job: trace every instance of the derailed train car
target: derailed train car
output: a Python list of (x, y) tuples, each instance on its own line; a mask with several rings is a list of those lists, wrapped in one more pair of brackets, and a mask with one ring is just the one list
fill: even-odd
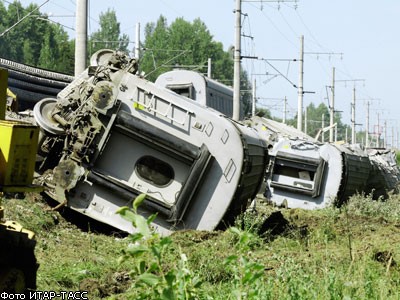
[(268, 159), (267, 147), (254, 129), (235, 122), (212, 110), (201, 106), (169, 90), (160, 87), (136, 75), (136, 62), (119, 52), (101, 51), (91, 59), (93, 65), (58, 94), (57, 99), (43, 99), (34, 106), (35, 119), (43, 130), (39, 145), (39, 154), (42, 158), (37, 167), (49, 195), (57, 201), (92, 218), (126, 231), (133, 231), (133, 226), (114, 213), (119, 207), (129, 205), (138, 194), (146, 193), (147, 197), (138, 212), (146, 216), (158, 212), (154, 225), (157, 231), (167, 234), (174, 230), (190, 228), (210, 231), (225, 222), (229, 222), (245, 209), (248, 201), (256, 195), (264, 177)]
[(294, 128), (263, 118), (255, 117), (246, 122), (258, 131), (259, 135), (269, 142), (270, 150), (270, 163), (267, 170), (267, 184), (263, 195), (275, 204), (291, 208), (317, 209), (332, 205), (340, 206), (356, 193), (372, 194), (374, 198), (387, 197), (390, 191), (397, 191), (397, 185), (400, 179), (400, 172), (390, 150), (373, 150), (366, 151), (357, 145), (320, 143)]
[[(168, 88), (178, 94), (183, 95), (192, 100), (195, 101), (204, 106), (210, 107), (224, 114), (229, 117), (233, 117), (233, 88), (223, 84), (204, 75), (198, 72), (189, 70), (179, 69), (169, 71), (162, 74), (156, 79), (155, 84), (161, 86)], [(244, 117), (244, 113), (242, 109), (239, 114), (241, 119)]]
[(322, 208), (333, 204), (340, 205), (348, 199), (351, 195), (364, 191), (368, 188), (367, 181), (370, 175), (371, 166), (367, 155), (358, 149), (331, 144), (322, 144), (296, 139), (284, 139), (275, 145), (271, 154), (273, 158), (269, 167), (268, 174), (268, 185), (266, 194), (270, 196), (273, 202), (292, 208), (298, 207), (308, 209)]
[[(271, 160), (268, 169), (266, 190), (261, 192), (274, 203), (290, 207), (299, 207), (307, 209), (321, 208), (333, 204), (340, 206), (351, 196), (357, 193), (372, 194), (373, 198), (387, 197), (390, 191), (397, 192), (400, 173), (391, 150), (365, 150), (356, 145), (325, 144), (317, 142), (314, 138), (291, 126), (265, 118), (255, 116), (243, 122), (247, 125), (257, 130), (260, 137), (265, 140), (270, 151)], [(226, 92), (224, 99), (218, 104), (214, 102), (220, 93), (215, 93), (209, 79), (199, 73), (185, 70), (175, 70), (160, 75), (156, 83), (188, 96), (189, 98), (227, 114), (230, 113), (222, 103), (232, 103), (232, 95)]]
[(371, 163), (371, 174), (374, 174), (369, 178), (368, 182), (371, 187), (373, 196), (375, 198), (381, 197), (386, 198), (388, 197), (390, 192), (395, 193), (399, 193), (400, 171), (398, 165), (397, 167), (396, 155), (395, 151), (390, 149), (366, 149)]

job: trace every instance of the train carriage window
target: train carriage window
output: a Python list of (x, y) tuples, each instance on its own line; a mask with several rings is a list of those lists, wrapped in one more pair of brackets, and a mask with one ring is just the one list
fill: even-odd
[(142, 156), (137, 162), (135, 168), (139, 177), (157, 186), (165, 186), (169, 184), (174, 178), (174, 171), (172, 167), (167, 163), (156, 158), (152, 156)]
[(283, 152), (278, 152), (274, 160), (271, 178), (271, 187), (295, 193), (304, 194), (313, 197), (319, 197), (321, 185), (325, 166), (325, 162), (322, 158), (318, 159), (292, 154), (288, 154)]
[(167, 85), (167, 88), (178, 94), (194, 100), (193, 87), (193, 85), (191, 84), (176, 84), (172, 85)]

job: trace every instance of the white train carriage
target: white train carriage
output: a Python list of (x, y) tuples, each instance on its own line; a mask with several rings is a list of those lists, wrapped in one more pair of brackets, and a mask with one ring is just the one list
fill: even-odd
[(244, 126), (169, 90), (158, 86), (135, 75), (135, 62), (119, 52), (103, 51), (92, 59), (98, 65), (90, 67), (59, 94), (57, 100), (44, 99), (35, 106), (34, 112), (36, 120), (44, 131), (39, 153), (44, 158), (37, 170), (46, 180), (47, 192), (56, 200), (90, 217), (126, 231), (133, 231), (133, 226), (114, 213), (117, 209), (130, 204), (137, 195), (144, 193), (148, 196), (138, 212), (145, 216), (158, 212), (154, 225), (159, 232), (167, 234), (173, 230), (188, 229), (212, 230), (222, 223), (232, 221), (246, 206), (248, 201), (255, 196), (264, 177), (268, 156), (265, 144), (258, 136), (254, 129)]
[[(233, 89), (230, 87), (208, 77), (198, 72), (189, 70), (178, 69), (162, 73), (155, 81), (156, 85), (165, 87), (200, 104), (214, 109), (224, 114), (229, 117), (233, 117)], [(240, 112), (240, 119), (242, 119), (244, 115), (242, 109)]]

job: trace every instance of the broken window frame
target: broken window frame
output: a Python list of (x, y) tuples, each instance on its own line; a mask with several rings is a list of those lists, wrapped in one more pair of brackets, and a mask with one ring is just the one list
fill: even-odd
[[(319, 197), (320, 193), (326, 161), (321, 158), (314, 158), (278, 151), (273, 160), (272, 167), (272, 171), (270, 175), (270, 186), (277, 189), (310, 196), (313, 198)], [(313, 179), (308, 181), (313, 185), (310, 189), (304, 186), (309, 183), (299, 177), (297, 177), (279, 174), (282, 168), (287, 168), (298, 169), (299, 172), (304, 171), (313, 172)], [(287, 178), (293, 178), (292, 184), (284, 183), (280, 182), (275, 179), (277, 175), (286, 177)]]
[[(194, 100), (195, 100), (194, 95), (194, 88), (192, 83), (187, 83), (183, 84), (174, 84), (166, 85), (166, 89), (167, 88), (178, 94), (191, 99)], [(181, 92), (182, 90), (186, 90), (185, 89), (188, 91), (187, 95)]]

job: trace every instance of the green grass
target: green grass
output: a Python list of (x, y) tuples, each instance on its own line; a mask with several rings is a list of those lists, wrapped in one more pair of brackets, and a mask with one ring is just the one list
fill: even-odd
[[(83, 231), (64, 219), (58, 212), (49, 211), (46, 203), (38, 195), (28, 195), (25, 200), (3, 199), (7, 219), (16, 220), (36, 233), (37, 244), (35, 252), (40, 265), (37, 282), (38, 290), (73, 291), (81, 289), (88, 290), (90, 299), (155, 299), (148, 292), (154, 282), (143, 282), (138, 271), (138, 265), (156, 261), (160, 266), (149, 271), (158, 278), (172, 273), (163, 284), (167, 284), (172, 275), (176, 289), (181, 286), (190, 288), (190, 294), (185, 294), (187, 299), (400, 299), (400, 197), (392, 196), (385, 202), (371, 200), (371, 197), (353, 196), (347, 206), (341, 209), (331, 208), (316, 211), (292, 210), (281, 210), (283, 217), (288, 223), (284, 231), (277, 234), (268, 231), (261, 235), (257, 234), (264, 220), (278, 209), (260, 205), (257, 213), (246, 213), (237, 220), (235, 228), (227, 231), (206, 232), (190, 231), (176, 232), (170, 236), (171, 243), (165, 244), (157, 261), (153, 249), (160, 249), (161, 237), (155, 237), (147, 241), (140, 240), (133, 242), (131, 237), (120, 238), (108, 235)], [(150, 250), (140, 256), (126, 256), (120, 259), (125, 251), (138, 243)], [(159, 280), (156, 287), (162, 289)], [(184, 293), (178, 299), (185, 299)]]

